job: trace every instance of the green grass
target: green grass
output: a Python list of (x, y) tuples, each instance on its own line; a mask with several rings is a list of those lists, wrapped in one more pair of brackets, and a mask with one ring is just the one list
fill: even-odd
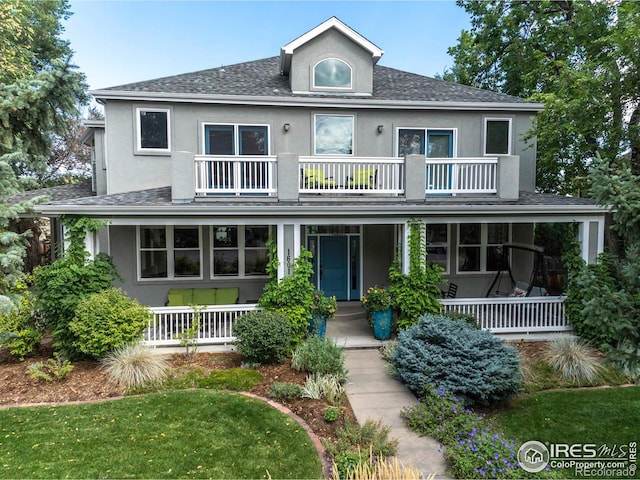
[(0, 409), (0, 478), (269, 478), (322, 478), (321, 465), (316, 451), (305, 430), (294, 420), (260, 401), (231, 393), (212, 391), (181, 391), (146, 395), (93, 404)]
[(521, 398), (515, 401), (512, 407), (496, 415), (495, 419), (507, 435), (522, 442), (530, 440), (557, 443), (597, 443), (618, 444), (634, 441), (640, 441), (640, 387), (621, 387), (597, 389), (579, 389), (545, 392)]

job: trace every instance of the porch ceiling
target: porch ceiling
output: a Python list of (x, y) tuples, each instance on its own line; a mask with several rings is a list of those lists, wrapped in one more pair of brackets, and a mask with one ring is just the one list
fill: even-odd
[(352, 220), (361, 219), (373, 223), (396, 223), (403, 218), (418, 216), (447, 217), (447, 221), (470, 221), (479, 217), (499, 217), (504, 221), (527, 223), (538, 221), (580, 221), (590, 216), (601, 217), (606, 213), (606, 209), (595, 204), (594, 200), (553, 195), (522, 192), (517, 200), (451, 197), (445, 198), (426, 198), (421, 201), (406, 201), (400, 198), (393, 201), (353, 199), (304, 200), (284, 202), (275, 200), (224, 200), (220, 199), (187, 203), (172, 203), (170, 186), (147, 190), (58, 201), (35, 206), (35, 211), (44, 216), (71, 214), (118, 219), (136, 217), (170, 218), (205, 217), (227, 218), (231, 217), (290, 218), (335, 220), (339, 218)]

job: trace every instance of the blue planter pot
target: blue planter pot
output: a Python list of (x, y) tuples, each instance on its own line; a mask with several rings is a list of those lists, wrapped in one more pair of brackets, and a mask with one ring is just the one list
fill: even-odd
[(391, 337), (392, 319), (392, 309), (388, 308), (387, 310), (379, 311), (373, 311), (372, 314), (374, 337), (379, 340), (387, 340)]
[(325, 338), (326, 328), (326, 323), (327, 321), (325, 317), (315, 314), (313, 314), (310, 320), (309, 325), (308, 331), (309, 335), (316, 335), (321, 338)]

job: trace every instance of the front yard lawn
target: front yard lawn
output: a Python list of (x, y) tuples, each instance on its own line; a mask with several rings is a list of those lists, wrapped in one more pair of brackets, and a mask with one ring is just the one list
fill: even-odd
[(0, 478), (296, 478), (322, 478), (322, 468), (316, 451), (305, 430), (293, 419), (260, 401), (240, 395), (214, 391), (177, 391), (81, 405), (45, 406), (0, 410)]
[[(618, 456), (621, 452), (620, 447), (624, 444), (625, 452), (629, 451), (629, 443), (640, 443), (640, 386), (590, 389), (571, 389), (538, 393), (515, 400), (509, 408), (494, 415), (494, 421), (507, 436), (516, 440), (517, 447), (530, 440), (536, 440), (546, 444), (552, 443), (575, 444), (595, 444), (597, 449), (606, 444)], [(562, 478), (573, 477), (575, 473), (568, 470), (556, 471)], [(632, 478), (640, 478), (640, 472), (636, 471)], [(604, 453), (603, 457), (610, 457)]]

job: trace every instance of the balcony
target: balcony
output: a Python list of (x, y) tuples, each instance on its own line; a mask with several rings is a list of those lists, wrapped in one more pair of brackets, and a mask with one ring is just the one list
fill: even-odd
[(173, 185), (174, 202), (193, 201), (194, 197), (201, 198), (256, 196), (273, 197), (280, 200), (295, 201), (301, 198), (346, 197), (385, 197), (427, 201), (431, 197), (484, 196), (510, 199), (519, 198), (519, 156), (444, 158), (425, 158), (419, 155), (411, 155), (404, 158), (387, 157), (301, 156), (286, 153), (275, 156), (224, 156), (194, 155), (187, 152), (178, 152), (174, 154)]

